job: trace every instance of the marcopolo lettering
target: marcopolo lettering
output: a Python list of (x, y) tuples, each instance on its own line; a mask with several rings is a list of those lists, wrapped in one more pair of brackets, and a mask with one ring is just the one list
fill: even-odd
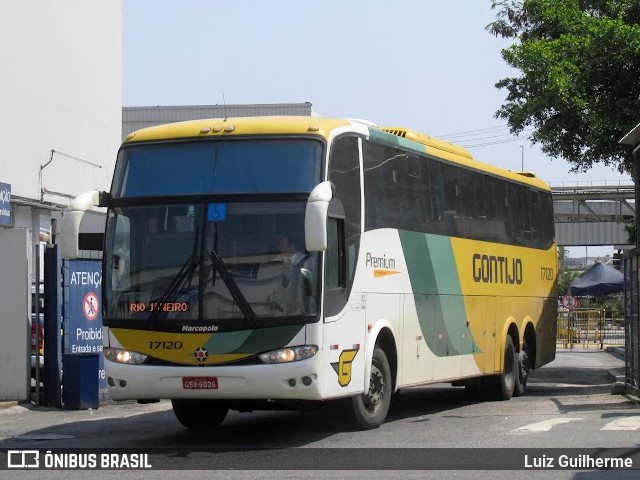
[(217, 325), (199, 326), (186, 325), (182, 325), (182, 332), (204, 332), (202, 333), (210, 332), (214, 332), (218, 331), (219, 327)]
[(523, 278), (523, 264), (521, 259), (489, 255), (482, 255), (477, 253), (473, 255), (473, 278), (475, 282), (480, 283), (511, 284), (522, 284)]

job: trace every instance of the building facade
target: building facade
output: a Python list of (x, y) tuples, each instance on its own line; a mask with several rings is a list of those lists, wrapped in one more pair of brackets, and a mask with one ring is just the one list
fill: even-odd
[(111, 180), (116, 152), (121, 141), (122, 113), (122, 0), (97, 1), (65, 0), (64, 1), (2, 2), (0, 9), (0, 57), (3, 75), (0, 82), (0, 130), (3, 136), (0, 145), (0, 327), (4, 333), (0, 338), (0, 348), (3, 360), (0, 364), (0, 400), (23, 400), (29, 397), (30, 384), (29, 379), (32, 283), (40, 276), (39, 255), (34, 255), (34, 246), (52, 241), (64, 209), (73, 197), (91, 188), (108, 189)]
[[(636, 208), (636, 247), (626, 253), (623, 260), (625, 312), (625, 380), (626, 388), (636, 395), (640, 395), (640, 246), (638, 232), (640, 228), (640, 213)], [(619, 143), (631, 147), (635, 169), (635, 184), (636, 206), (640, 200), (640, 124), (639, 124), (624, 136)]]
[(0, 82), (0, 127), (4, 139), (0, 147), (0, 182), (11, 188), (11, 227), (48, 231), (52, 214), (68, 204), (70, 199), (91, 187), (107, 188), (111, 180), (115, 155), (121, 139), (122, 79), (122, 1), (90, 2), (83, 0), (67, 0), (63, 2), (4, 2), (2, 8), (0, 38), (4, 76)]

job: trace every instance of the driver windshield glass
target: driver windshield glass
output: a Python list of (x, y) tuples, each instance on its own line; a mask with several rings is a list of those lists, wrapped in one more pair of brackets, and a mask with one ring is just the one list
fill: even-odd
[(110, 213), (107, 236), (105, 280), (108, 284), (104, 318), (131, 319), (219, 320), (246, 318), (246, 310), (251, 311), (255, 318), (318, 315), (317, 254), (307, 254), (304, 249), (304, 225), (305, 201), (279, 202), (242, 202), (174, 204), (121, 207)]
[(132, 197), (246, 193), (310, 192), (319, 181), (322, 143), (318, 141), (306, 139), (228, 139), (226, 140), (134, 145), (123, 148), (119, 154), (112, 194), (114, 198)]

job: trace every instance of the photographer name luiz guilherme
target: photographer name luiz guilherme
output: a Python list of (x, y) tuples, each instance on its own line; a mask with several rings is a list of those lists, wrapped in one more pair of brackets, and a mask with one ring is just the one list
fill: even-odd
[(540, 456), (536, 456), (524, 454), (524, 467), (535, 469), (596, 469), (600, 468), (615, 469), (633, 469), (633, 458), (608, 457), (594, 457), (587, 454), (571, 455), (561, 454), (556, 457), (544, 454)]

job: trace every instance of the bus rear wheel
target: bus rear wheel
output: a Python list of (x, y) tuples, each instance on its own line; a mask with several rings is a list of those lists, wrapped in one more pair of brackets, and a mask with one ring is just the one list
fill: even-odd
[(228, 412), (227, 408), (214, 401), (202, 400), (194, 400), (172, 399), (172, 405), (174, 413), (179, 422), (185, 427), (192, 430), (204, 430), (217, 428), (225, 418)]
[(355, 427), (362, 430), (368, 430), (378, 428), (384, 421), (386, 417), (390, 406), (392, 394), (392, 379), (390, 366), (386, 354), (382, 348), (376, 345), (373, 353), (369, 386), (368, 391), (361, 395), (357, 395), (351, 399), (351, 408), (350, 423)]
[(522, 351), (517, 355), (518, 359), (517, 366), (518, 375), (516, 377), (516, 381), (513, 396), (520, 396), (524, 395), (530, 369), (530, 361), (528, 344), (526, 338), (523, 342)]
[(507, 335), (505, 343), (504, 360), (502, 371), (499, 375), (487, 379), (487, 386), (489, 397), (493, 400), (508, 400), (513, 396), (518, 376), (518, 360), (514, 344), (511, 336)]

